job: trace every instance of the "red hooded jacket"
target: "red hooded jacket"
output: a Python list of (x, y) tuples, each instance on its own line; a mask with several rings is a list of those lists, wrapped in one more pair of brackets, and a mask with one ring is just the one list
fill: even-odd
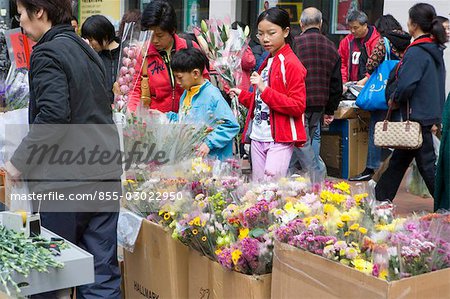
[[(307, 71), (292, 50), (290, 46), (286, 45), (278, 51), (274, 57), (269, 74), (269, 84), (261, 95), (261, 99), (269, 106), (270, 110), (271, 126), (272, 136), (275, 142), (282, 143), (289, 143), (294, 142), (295, 146), (302, 146), (306, 141), (306, 135), (303, 120), (303, 116), (306, 106), (306, 91), (305, 80)], [(239, 96), (239, 100), (243, 105), (249, 109), (243, 134), (243, 136), (251, 136), (247, 132), (254, 117), (255, 101), (255, 91), (252, 93), (243, 89)], [(267, 66), (268, 57), (261, 66), (258, 72), (260, 73)], [(246, 143), (250, 140), (242, 140)]]
[[(354, 34), (349, 34), (340, 42), (338, 51), (341, 58), (341, 71), (343, 84), (349, 81), (350, 75), (349, 73), (351, 61), (351, 55), (350, 51), (351, 51), (350, 47), (351, 43), (354, 39)], [(367, 53), (368, 57), (370, 57), (377, 43), (380, 38), (380, 35), (376, 29), (373, 26), (373, 31), (370, 37), (364, 45)], [(370, 76), (367, 72), (366, 76), (368, 77)]]
[[(148, 66), (148, 75), (150, 88), (151, 100), (150, 108), (158, 110), (165, 113), (171, 111), (178, 113), (179, 109), (179, 101), (184, 89), (174, 81), (173, 85), (169, 76), (169, 72), (162, 57), (156, 48), (151, 44), (148, 50), (147, 58)], [(141, 92), (141, 70), (137, 71), (134, 79), (136, 80), (135, 88), (129, 93), (128, 107), (127, 105), (129, 111), (135, 111), (140, 102)], [(173, 34), (175, 51), (187, 48), (187, 43), (185, 39), (180, 38), (177, 34)], [(209, 80), (209, 72), (205, 69), (203, 73), (203, 77)], [(193, 42), (193, 46), (198, 49), (200, 48), (197, 43)]]

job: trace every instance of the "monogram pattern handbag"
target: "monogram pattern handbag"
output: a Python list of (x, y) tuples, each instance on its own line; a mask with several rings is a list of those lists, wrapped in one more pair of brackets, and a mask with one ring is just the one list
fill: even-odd
[(377, 122), (375, 126), (374, 137), (374, 143), (377, 147), (400, 149), (407, 149), (411, 150), (420, 148), (423, 141), (421, 127), (420, 123), (411, 121), (409, 119), (410, 110), (409, 105), (409, 99), (407, 102), (407, 117), (406, 121), (400, 122), (391, 122), (389, 121), (393, 107), (393, 105), (389, 105), (388, 113), (385, 120), (381, 122)]

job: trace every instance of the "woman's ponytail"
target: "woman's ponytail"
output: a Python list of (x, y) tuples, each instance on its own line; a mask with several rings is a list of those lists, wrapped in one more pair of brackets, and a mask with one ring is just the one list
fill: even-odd
[(431, 32), (435, 39), (439, 44), (444, 45), (447, 41), (447, 37), (445, 29), (442, 22), (440, 21), (438, 17), (437, 17), (433, 19), (432, 23), (432, 27)]

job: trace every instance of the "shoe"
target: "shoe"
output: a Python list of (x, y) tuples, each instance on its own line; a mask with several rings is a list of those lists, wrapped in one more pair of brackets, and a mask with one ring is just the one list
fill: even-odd
[(363, 172), (359, 174), (354, 177), (349, 178), (348, 180), (351, 181), (367, 181), (371, 180), (371, 179), (374, 174), (374, 170), (372, 169), (366, 168)]

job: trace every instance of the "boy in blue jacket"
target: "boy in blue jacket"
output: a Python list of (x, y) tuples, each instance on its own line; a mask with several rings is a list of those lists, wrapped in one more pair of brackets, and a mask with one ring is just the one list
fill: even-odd
[(168, 118), (172, 121), (182, 120), (188, 122), (210, 124), (215, 122), (214, 130), (206, 136), (205, 140), (198, 149), (198, 156), (204, 157), (208, 155), (222, 160), (232, 157), (233, 139), (239, 132), (239, 125), (231, 109), (226, 102), (218, 88), (214, 86), (207, 80), (203, 78), (202, 71), (205, 67), (207, 58), (201, 51), (192, 47), (175, 52), (172, 58), (171, 65), (176, 81), (185, 90), (180, 99), (180, 106), (178, 114), (171, 112), (167, 114)]

